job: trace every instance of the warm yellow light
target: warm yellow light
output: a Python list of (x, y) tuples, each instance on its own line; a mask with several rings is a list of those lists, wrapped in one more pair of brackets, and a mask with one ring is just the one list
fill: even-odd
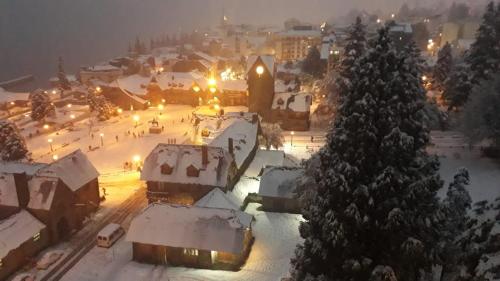
[(96, 92), (100, 93), (102, 91), (101, 87), (97, 86), (96, 88)]
[(52, 156), (53, 160), (57, 160), (58, 159), (58, 155), (54, 155)]
[(75, 119), (75, 115), (73, 114), (71, 114), (70, 117), (71, 119)]
[(211, 93), (214, 93), (218, 90), (214, 87), (211, 87), (210, 90)]
[(103, 137), (104, 135), (104, 133), (100, 133), (100, 137)]
[(427, 76), (423, 75), (422, 78), (423, 81), (426, 81), (427, 80)]
[(67, 107), (70, 108), (72, 107), (72, 104), (68, 104)]
[(159, 104), (158, 107), (159, 110), (163, 110), (164, 108), (165, 107), (161, 104)]
[(209, 80), (208, 78), (208, 85), (211, 86), (215, 86), (216, 84), (216, 80), (214, 78), (210, 78)]
[(200, 91), (200, 87), (196, 86), (194, 86), (193, 89), (194, 92), (199, 92)]
[(163, 66), (162, 68), (161, 66), (159, 69), (160, 72), (163, 72), (164, 70)]
[(220, 110), (220, 106), (217, 104), (215, 104), (214, 107), (215, 110), (218, 111)]
[(135, 162), (139, 162), (141, 159), (140, 155), (134, 155), (132, 158), (133, 161)]
[(291, 135), (294, 135), (296, 133), (293, 131), (291, 131)]
[(256, 72), (258, 75), (262, 75), (264, 72), (264, 67), (259, 65), (258, 67), (257, 65)]
[(433, 43), (433, 39), (428, 39), (428, 43), (431, 44)]
[(134, 115), (133, 118), (134, 121), (139, 121), (140, 119), (139, 115)]
[(10, 102), (11, 106), (12, 105), (16, 104), (14, 102)]
[(56, 90), (52, 90), (52, 94), (56, 94), (58, 92)]
[(45, 129), (49, 129), (49, 125), (47, 124), (46, 124), (42, 127)]
[(54, 142), (53, 141), (53, 139), (49, 138), (48, 141), (50, 143)]
[(380, 24), (381, 23), (381, 19), (377, 19), (377, 21), (376, 22)]
[(165, 99), (162, 99), (161, 102), (164, 103), (166, 102)]
[(391, 18), (395, 18), (395, 14), (391, 14)]
[(122, 113), (124, 111), (120, 108), (118, 108), (117, 111), (118, 113)]

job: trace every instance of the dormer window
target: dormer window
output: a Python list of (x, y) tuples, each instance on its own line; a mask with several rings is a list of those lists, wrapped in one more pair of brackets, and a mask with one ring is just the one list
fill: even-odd
[(200, 173), (199, 169), (197, 168), (193, 165), (189, 165), (186, 170), (186, 173), (188, 177), (199, 177), (199, 173)]
[(161, 174), (165, 175), (169, 175), (172, 174), (173, 170), (173, 166), (172, 168), (169, 164), (164, 163), (166, 164), (161, 165)]
[(284, 104), (284, 100), (280, 97), (277, 101), (278, 106), (279, 105), (283, 105)]

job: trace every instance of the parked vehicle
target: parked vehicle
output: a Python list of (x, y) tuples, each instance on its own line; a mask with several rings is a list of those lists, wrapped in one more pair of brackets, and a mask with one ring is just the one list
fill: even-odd
[(110, 223), (99, 232), (97, 236), (97, 246), (102, 247), (108, 248), (112, 246), (120, 237), (124, 235), (125, 232), (121, 225), (113, 223)]
[(42, 256), (42, 257), (37, 263), (36, 268), (40, 270), (44, 270), (47, 269), (58, 260), (62, 257), (63, 253), (62, 251), (50, 251), (46, 253)]

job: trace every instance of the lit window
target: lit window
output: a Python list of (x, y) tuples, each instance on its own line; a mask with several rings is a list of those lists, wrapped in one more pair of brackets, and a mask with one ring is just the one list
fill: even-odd
[(38, 241), (40, 238), (40, 232), (36, 234), (33, 236), (33, 241)]
[(185, 255), (194, 256), (198, 256), (198, 250), (196, 249), (185, 249), (187, 248), (183, 249), (183, 254)]

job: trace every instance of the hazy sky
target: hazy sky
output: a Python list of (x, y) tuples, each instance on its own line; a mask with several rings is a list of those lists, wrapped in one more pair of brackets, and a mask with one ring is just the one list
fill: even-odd
[[(293, 17), (312, 22), (318, 22), (345, 14), (352, 8), (371, 10), (377, 9), (389, 13), (398, 10), (404, 0), (0, 0), (0, 81), (26, 74), (35, 74), (42, 81), (55, 74), (59, 54), (64, 58), (67, 72), (75, 72), (79, 66), (95, 63), (123, 53), (126, 49), (128, 43), (138, 35), (149, 42), (150, 36), (182, 30), (188, 31), (213, 25), (220, 20), (223, 9), (233, 23), (267, 23), (281, 25), (285, 19)], [(409, 0), (410, 4), (427, 2), (435, 4), (452, 0)]]

